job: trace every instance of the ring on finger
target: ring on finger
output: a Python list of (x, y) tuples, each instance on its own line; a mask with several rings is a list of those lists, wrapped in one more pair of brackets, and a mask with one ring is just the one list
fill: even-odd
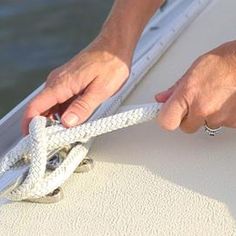
[(213, 136), (217, 135), (221, 133), (222, 127), (214, 128), (210, 128), (205, 120), (205, 124), (204, 127), (205, 131), (209, 136)]

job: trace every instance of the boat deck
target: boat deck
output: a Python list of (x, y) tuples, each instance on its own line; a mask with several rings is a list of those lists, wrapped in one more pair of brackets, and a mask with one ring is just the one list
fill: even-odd
[[(64, 200), (56, 204), (46, 205), (21, 202), (1, 205), (0, 229), (1, 235), (165, 235), (235, 235), (236, 203), (235, 197), (236, 187), (236, 130), (230, 129), (224, 129), (224, 134), (214, 137), (209, 137), (201, 130), (193, 135), (184, 134), (178, 131), (172, 133), (161, 130), (154, 122), (151, 122), (122, 130), (96, 138), (89, 154), (96, 162), (94, 170), (84, 174), (75, 174), (64, 184), (65, 196)], [(127, 100), (125, 104), (138, 104), (154, 101), (154, 94), (168, 87), (178, 79), (198, 56), (224, 42), (236, 39), (235, 23), (236, 19), (236, 2), (232, 0), (223, 1), (215, 0), (212, 4), (181, 36), (154, 67)]]

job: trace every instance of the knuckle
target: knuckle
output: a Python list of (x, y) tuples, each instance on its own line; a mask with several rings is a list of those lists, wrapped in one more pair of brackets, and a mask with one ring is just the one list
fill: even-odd
[(83, 99), (79, 99), (81, 100), (76, 100), (73, 105), (75, 108), (75, 109), (80, 110), (81, 110), (86, 113), (86, 114), (91, 113), (92, 109), (91, 105), (86, 101)]
[(213, 53), (207, 53), (206, 55), (205, 53), (202, 57), (202, 61), (203, 60), (210, 63), (216, 63), (220, 61), (221, 60), (221, 56), (217, 54)]
[[(219, 113), (214, 105), (209, 102), (208, 104), (208, 100), (204, 99), (201, 101), (196, 101), (197, 104), (195, 105), (194, 110), (195, 115), (205, 119), (211, 117), (215, 117), (212, 119), (216, 119), (216, 115), (219, 115)], [(218, 119), (220, 118), (219, 116)]]
[(192, 74), (189, 76), (185, 78), (187, 79), (183, 80), (183, 82), (182, 89), (184, 94), (189, 97), (194, 97), (198, 89), (198, 85), (197, 76), (196, 76)]
[(173, 123), (168, 121), (168, 119), (162, 119), (162, 117), (157, 117), (157, 122), (162, 129), (169, 131), (173, 131), (177, 129), (178, 128), (174, 125), (173, 124)]
[(54, 69), (54, 70), (50, 72), (47, 78), (47, 81), (49, 81), (53, 80), (58, 77), (58, 69)]
[(52, 88), (51, 91), (53, 95), (56, 99), (59, 104), (65, 103), (64, 102), (74, 96), (73, 91), (69, 90), (71, 89), (67, 87), (69, 86), (64, 86), (64, 85), (62, 86), (55, 86), (53, 90)]
[(208, 67), (207, 68), (211, 67), (216, 68), (219, 63), (220, 63), (222, 59), (220, 55), (210, 52), (207, 53), (202, 55), (195, 61), (194, 65), (196, 65), (196, 68), (201, 67), (199, 68), (204, 68)]
[(48, 80), (44, 89), (45, 90), (41, 91), (51, 95), (56, 99), (59, 104), (64, 103), (67, 99), (71, 98), (74, 94), (74, 92), (70, 87), (68, 81), (61, 77), (59, 79), (55, 77), (52, 79), (50, 79)]
[(71, 77), (69, 71), (60, 69), (61, 68), (57, 68), (55, 69), (49, 73), (49, 74), (46, 81), (46, 84), (49, 88), (51, 85), (51, 87), (55, 85), (55, 84), (59, 84), (64, 82), (65, 80), (66, 82), (66, 79)]
[(208, 126), (212, 128), (217, 128), (223, 126), (225, 126), (227, 123), (230, 124), (230, 121), (234, 121), (232, 119), (228, 119), (230, 118), (221, 112), (217, 112), (212, 115), (209, 115), (205, 120), (205, 124), (206, 122)]
[(187, 104), (191, 104), (195, 96), (197, 88), (196, 83), (192, 77), (187, 77), (186, 79), (182, 80), (180, 85), (179, 86), (179, 95), (182, 96), (187, 103)]
[(200, 117), (204, 118), (208, 117), (209, 113), (210, 113), (209, 108), (208, 106), (204, 105), (200, 106), (202, 105), (198, 106), (198, 109), (195, 109), (195, 114)]

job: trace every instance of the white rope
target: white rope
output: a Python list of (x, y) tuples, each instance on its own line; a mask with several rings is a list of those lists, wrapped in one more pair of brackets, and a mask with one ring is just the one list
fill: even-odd
[[(152, 104), (146, 104), (127, 111), (93, 121), (91, 121), (76, 127), (67, 129), (59, 125), (46, 127), (47, 119), (41, 116), (35, 117), (31, 122), (29, 128), (29, 135), (25, 137), (11, 150), (0, 160), (0, 176), (10, 169), (19, 161), (23, 159), (30, 160), (30, 167), (27, 176), (21, 185), (12, 190), (7, 197), (12, 200), (18, 201), (30, 198), (38, 198), (48, 194), (58, 187), (62, 185), (65, 181), (74, 171), (79, 164), (85, 157), (88, 151), (88, 145), (90, 138), (119, 129), (148, 121), (155, 118), (160, 108), (160, 104), (154, 103)], [(54, 150), (60, 147), (63, 147), (76, 142), (80, 142), (84, 145), (76, 145), (69, 153), (67, 157), (57, 169), (47, 174), (46, 171), (46, 165), (49, 153)]]
[[(0, 159), (0, 176), (8, 170), (16, 166), (20, 160), (27, 159), (31, 163), (28, 175), (22, 185), (16, 188), (10, 193), (8, 197), (13, 200), (21, 200), (29, 198), (36, 198), (47, 195), (62, 184), (73, 172), (86, 155), (92, 142), (91, 137), (124, 127), (150, 120), (155, 116), (159, 108), (158, 104), (148, 104), (136, 110), (125, 113), (120, 114), (110, 117), (87, 123), (78, 127), (70, 129), (64, 129), (62, 126), (46, 127), (46, 118), (40, 117), (33, 119), (30, 125), (30, 134), (22, 139), (13, 149)], [(158, 19), (154, 17), (155, 21), (153, 24), (160, 27), (155, 35), (151, 29), (152, 24), (148, 26), (144, 37), (140, 41), (135, 52), (131, 75), (126, 83), (116, 95), (112, 97), (97, 110), (93, 115), (91, 119), (98, 118), (112, 114), (120, 105), (128, 95), (135, 87), (148, 71), (163, 54), (168, 47), (173, 43), (180, 34), (212, 0), (196, 0), (191, 3), (183, 0), (176, 0), (174, 5), (172, 4), (159, 14)], [(63, 147), (68, 144), (77, 141), (84, 142), (83, 144), (75, 146), (70, 152), (67, 157), (57, 169), (49, 174), (45, 173), (45, 165), (50, 152), (60, 147)], [(17, 115), (17, 108), (5, 118), (4, 123), (11, 115)], [(140, 113), (138, 118), (136, 113)], [(169, 14), (173, 20), (170, 20)], [(131, 113), (131, 117), (127, 116)]]

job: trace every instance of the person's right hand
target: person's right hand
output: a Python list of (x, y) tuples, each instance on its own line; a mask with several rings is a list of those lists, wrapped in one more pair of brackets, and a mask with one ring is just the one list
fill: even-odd
[(198, 58), (181, 78), (172, 86), (168, 89), (156, 95), (156, 101), (164, 103), (157, 119), (160, 126), (167, 130), (171, 131), (178, 128), (187, 133), (194, 133), (203, 126), (206, 125), (212, 129), (216, 129), (222, 126), (232, 128), (236, 128), (236, 116), (235, 114), (236, 106), (236, 41), (230, 41), (206, 53)]
[(52, 71), (48, 77), (44, 89), (30, 102), (25, 111), (22, 122), (22, 127), (24, 135), (28, 133), (28, 125), (32, 118), (38, 115), (44, 115), (52, 118), (54, 113), (60, 113), (62, 124), (67, 127), (71, 127), (79, 124), (85, 121), (101, 103), (114, 94), (119, 89), (129, 76), (130, 66), (132, 57), (132, 53), (127, 50), (123, 50), (117, 45), (112, 44), (103, 37), (100, 36), (86, 48), (64, 65)]

